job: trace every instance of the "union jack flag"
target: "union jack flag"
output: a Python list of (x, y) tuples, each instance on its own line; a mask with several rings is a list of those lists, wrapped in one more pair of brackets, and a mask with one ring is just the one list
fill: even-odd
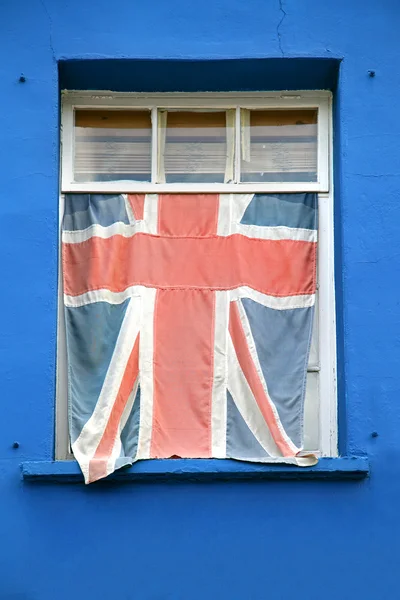
[(107, 476), (114, 470), (140, 459), (181, 457), (188, 458), (231, 458), (258, 462), (283, 461), (301, 464), (303, 411), (307, 365), (310, 344), (316, 284), (317, 194), (66, 194), (63, 227), (63, 271), (67, 337), (70, 435), (72, 448), (87, 483)]

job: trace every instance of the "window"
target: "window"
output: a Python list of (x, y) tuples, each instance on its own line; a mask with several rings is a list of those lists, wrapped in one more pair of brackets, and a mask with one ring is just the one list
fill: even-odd
[(159, 146), (158, 181), (169, 183), (222, 183), (233, 180), (234, 156), (234, 111), (209, 111), (205, 112), (173, 111), (159, 111), (158, 142)]
[(317, 109), (293, 110), (250, 110), (242, 109), (241, 114), (241, 164), (242, 182), (287, 182), (296, 181), (313, 182), (317, 181), (317, 152), (318, 142), (317, 133), (318, 113)]
[(75, 114), (74, 129), (74, 140), (75, 146), (73, 171), (76, 182), (103, 182), (119, 180), (126, 180), (147, 182), (151, 180), (151, 111), (125, 111), (77, 110)]
[[(170, 192), (261, 193), (317, 192), (319, 213), (318, 286), (316, 309), (307, 380), (305, 418), (305, 449), (321, 456), (335, 456), (337, 452), (336, 393), (335, 375), (336, 363), (335, 340), (333, 233), (333, 202), (331, 148), (331, 96), (329, 92), (311, 92), (238, 94), (126, 94), (64, 92), (62, 103), (62, 175), (61, 192), (122, 193), (166, 193)], [(59, 317), (57, 396), (57, 432), (56, 457), (60, 459), (71, 457), (69, 452), (67, 422), (65, 333), (63, 319)], [(61, 193), (60, 215), (63, 210)]]

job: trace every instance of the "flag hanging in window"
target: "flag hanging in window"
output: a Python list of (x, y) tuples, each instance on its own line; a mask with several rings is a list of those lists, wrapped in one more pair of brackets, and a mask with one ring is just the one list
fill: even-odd
[(312, 193), (283, 194), (66, 194), (63, 227), (63, 270), (68, 366), (69, 425), (72, 450), (88, 483), (107, 476), (115, 470), (142, 458), (226, 458), (262, 462), (286, 462), (301, 465), (314, 464), (316, 458), (302, 456), (304, 398), (316, 289), (317, 195)]

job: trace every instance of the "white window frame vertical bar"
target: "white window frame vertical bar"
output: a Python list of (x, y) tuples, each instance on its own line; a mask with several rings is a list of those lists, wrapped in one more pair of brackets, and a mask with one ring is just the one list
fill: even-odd
[(325, 98), (320, 101), (318, 108), (318, 116), (317, 125), (318, 129), (317, 140), (317, 178), (321, 188), (321, 191), (330, 191), (330, 185), (329, 187), (330, 179), (329, 175), (330, 169), (330, 151), (329, 147), (330, 139), (330, 98)]
[[(328, 124), (328, 137), (329, 141), (327, 161), (330, 178), (330, 192), (319, 194), (319, 243), (318, 247), (319, 281), (319, 359), (320, 363), (319, 384), (320, 412), (320, 446), (321, 456), (338, 457), (337, 370), (336, 335), (335, 283), (334, 262), (334, 208), (333, 171), (333, 141), (332, 102), (330, 98), (328, 108), (329, 113)], [(325, 276), (320, 277), (323, 271)]]
[(319, 194), (319, 242), (318, 259), (319, 265), (323, 265), (324, 277), (320, 277), (319, 288), (319, 312), (317, 316), (319, 320), (319, 361), (320, 365), (319, 376), (320, 420), (320, 449), (322, 456), (337, 456), (338, 451), (337, 442), (336, 356), (335, 296), (334, 290), (333, 231), (331, 220), (333, 216), (333, 201), (332, 194)]
[(235, 115), (235, 144), (234, 167), (234, 180), (235, 184), (240, 183), (241, 173), (241, 111), (240, 106), (237, 105)]
[(62, 267), (61, 260), (62, 255), (61, 251), (62, 237), (62, 221), (64, 212), (65, 202), (64, 195), (60, 193), (59, 208), (59, 217), (58, 240), (60, 250), (58, 257), (58, 293), (57, 310), (58, 314), (57, 323), (57, 352), (56, 375), (56, 415), (55, 438), (55, 455), (57, 460), (63, 460), (70, 458), (69, 453), (68, 410), (68, 396), (67, 391), (68, 387), (67, 374), (68, 373), (67, 360), (66, 330), (64, 313)]
[(65, 460), (71, 457), (69, 450), (68, 398), (68, 377), (67, 352), (63, 286), (62, 267), (62, 225), (65, 207), (65, 197), (61, 190), (65, 188), (66, 183), (74, 180), (73, 168), (74, 156), (74, 106), (67, 103), (63, 108), (61, 116), (61, 135), (60, 170), (61, 174), (60, 181), (59, 204), (58, 239), (58, 288), (57, 311), (57, 352), (56, 371), (55, 442), (55, 459), (60, 460)]
[(74, 138), (74, 107), (70, 103), (62, 104), (61, 123), (61, 151), (60, 155), (61, 175), (61, 190), (68, 189), (69, 186), (74, 183), (74, 174), (73, 170), (74, 164), (74, 149), (75, 145)]
[(158, 107), (152, 107), (151, 110), (152, 136), (151, 134), (151, 183), (153, 184), (159, 182), (158, 161)]

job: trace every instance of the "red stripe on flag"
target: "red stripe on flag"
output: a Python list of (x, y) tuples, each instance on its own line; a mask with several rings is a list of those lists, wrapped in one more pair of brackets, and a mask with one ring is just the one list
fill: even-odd
[(128, 400), (138, 376), (139, 370), (138, 360), (139, 358), (139, 334), (136, 339), (131, 353), (121, 382), (120, 387), (112, 408), (105, 430), (94, 455), (89, 465), (89, 482), (95, 481), (107, 475), (107, 462), (111, 455), (118, 432), (121, 419)]
[(219, 204), (219, 195), (215, 194), (159, 194), (158, 231), (160, 235), (175, 236), (194, 236), (201, 237), (209, 235), (215, 235), (217, 231), (218, 214)]
[(235, 350), (240, 366), (254, 396), (274, 440), (282, 455), (287, 457), (296, 455), (285, 438), (279, 426), (277, 418), (271, 405), (271, 401), (265, 391), (259, 376), (248, 346), (248, 342), (242, 325), (238, 308), (236, 302), (231, 302), (230, 309), (229, 330)]
[(316, 244), (302, 241), (284, 240), (264, 240), (249, 238), (239, 234), (223, 237), (184, 238), (162, 237), (141, 233), (128, 238), (117, 235), (107, 239), (93, 237), (82, 243), (63, 245), (64, 289), (66, 294), (76, 296), (91, 290), (106, 289), (115, 292), (120, 292), (133, 285), (164, 288), (188, 288), (233, 289), (240, 286), (247, 286), (269, 295), (280, 296), (311, 294), (315, 292), (315, 274)]
[(128, 194), (128, 200), (136, 220), (143, 220), (144, 216), (144, 208), (145, 194)]
[(151, 457), (167, 458), (172, 456), (205, 458), (211, 456), (211, 414), (213, 367), (214, 323), (215, 294), (207, 290), (158, 290), (155, 308), (154, 333), (154, 384), (153, 433), (151, 445)]

